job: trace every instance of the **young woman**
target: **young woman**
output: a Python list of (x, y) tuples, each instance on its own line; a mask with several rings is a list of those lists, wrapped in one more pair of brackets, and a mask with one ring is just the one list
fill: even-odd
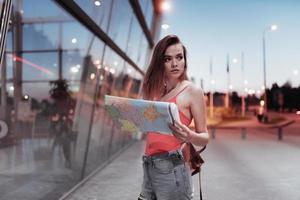
[[(190, 178), (190, 168), (188, 164), (189, 159), (188, 152), (184, 154), (182, 150), (186, 143), (190, 143), (196, 146), (203, 146), (208, 143), (209, 137), (206, 125), (206, 115), (204, 97), (202, 90), (189, 81), (187, 77), (187, 70), (186, 49), (180, 41), (178, 37), (174, 35), (169, 35), (158, 42), (154, 50), (152, 58), (143, 83), (143, 94), (145, 99), (160, 101), (173, 102), (177, 104), (180, 115), (180, 122), (176, 122), (175, 126), (168, 124), (174, 135), (165, 135), (153, 132), (147, 133), (145, 154), (143, 157), (143, 163), (144, 177), (141, 194), (138, 199), (157, 200), (187, 200), (192, 199), (192, 188)], [(192, 130), (188, 127), (191, 122), (194, 118), (195, 130)]]

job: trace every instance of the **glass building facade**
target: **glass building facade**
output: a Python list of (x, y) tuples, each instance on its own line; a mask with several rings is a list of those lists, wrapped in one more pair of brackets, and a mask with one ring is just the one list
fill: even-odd
[[(75, 186), (81, 183), (93, 172), (102, 168), (124, 149), (134, 142), (137, 136), (118, 130), (106, 113), (104, 107), (104, 94), (137, 98), (140, 93), (142, 80), (153, 46), (158, 34), (160, 24), (159, 1), (145, 0), (24, 0), (0, 0), (1, 22), (1, 41), (2, 49), (0, 79), (1, 96), (0, 121), (0, 199), (57, 199), (61, 197)], [(10, 16), (5, 18), (9, 10)], [(10, 5), (11, 9), (5, 9)]]

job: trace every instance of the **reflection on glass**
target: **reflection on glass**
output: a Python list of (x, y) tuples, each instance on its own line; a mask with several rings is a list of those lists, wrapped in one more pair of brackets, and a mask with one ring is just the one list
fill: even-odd
[(58, 45), (58, 43), (59, 29), (58, 24), (24, 24), (23, 27), (23, 38), (26, 38), (26, 40), (23, 40), (23, 46), (24, 50), (48, 49), (57, 49)]
[(148, 47), (149, 49), (148, 43), (144, 35), (145, 34), (141, 34), (140, 41), (139, 39), (138, 55), (137, 60), (137, 64), (140, 68), (141, 69), (145, 69), (147, 68), (146, 57), (146, 53), (144, 52), (148, 52)]
[(151, 30), (151, 26), (153, 15), (154, 10), (153, 5), (154, 4), (150, 1), (148, 1), (147, 6), (147, 10), (146, 12), (145, 19), (149, 29)]
[(107, 32), (108, 21), (109, 19), (109, 15), (111, 4), (114, 1), (106, 1), (108, 0), (102, 1), (98, 1), (102, 3), (98, 6), (94, 4), (96, 3), (94, 1), (78, 0), (74, 0), (89, 16), (95, 23), (99, 25), (101, 29), (105, 32)]
[(22, 55), (24, 56), (22, 57), (13, 56), (16, 58), (16, 62), (21, 62), (23, 67), (23, 80), (54, 80), (58, 78), (58, 68), (56, 64), (58, 60), (57, 55), (58, 57), (57, 53), (27, 53)]
[(5, 1), (1, 0), (0, 1), (0, 12), (2, 12), (3, 2)]
[(13, 42), (12, 37), (12, 31), (9, 29), (7, 33), (6, 42), (6, 51), (12, 51)]
[(126, 51), (126, 47), (128, 39), (128, 37), (131, 27), (131, 20), (133, 15), (131, 7), (128, 1), (114, 1), (112, 16), (109, 29), (108, 34), (117, 45), (124, 51)]
[[(9, 132), (6, 138), (0, 138), (0, 145), (5, 145), (5, 148), (0, 148), (1, 162), (0, 169), (9, 182), (11, 186), (0, 194), (0, 199), (14, 199), (23, 195), (21, 188), (32, 187), (32, 183), (38, 182), (39, 188), (39, 193), (27, 194), (30, 199), (45, 199), (50, 198), (57, 199), (68, 190), (129, 143), (132, 139), (132, 135), (124, 133), (117, 129), (104, 111), (103, 98), (105, 94), (133, 97), (137, 97), (141, 84), (142, 76), (121, 57), (94, 35), (51, 0), (38, 1), (34, 0), (15, 0), (12, 16), (21, 15), (20, 23), (13, 23), (8, 33), (6, 51), (7, 82), (6, 86), (7, 92), (6, 112), (4, 119), (8, 126)], [(95, 5), (95, 1), (74, 0), (96, 22), (121, 49), (141, 67), (145, 61), (145, 56), (148, 45), (135, 16), (128, 1), (101, 1), (101, 5)], [(110, 7), (113, 11), (109, 31), (107, 31)], [(20, 29), (16, 29), (16, 24), (20, 24)], [(18, 35), (15, 30), (23, 30)], [(13, 180), (24, 180), (32, 181), (10, 181)], [(89, 138), (90, 144), (86, 146)], [(1, 180), (5, 184), (6, 180)]]
[(139, 0), (139, 3), (142, 10), (144, 17), (145, 15), (145, 14), (147, 10), (148, 2), (150, 1), (146, 0)]
[(79, 50), (87, 49), (89, 42), (88, 44), (89, 39), (91, 36), (88, 32), (81, 24), (77, 23), (66, 23), (65, 25), (64, 23), (63, 30), (62, 47), (65, 49), (81, 49)]
[(139, 43), (141, 39), (142, 31), (140, 26), (136, 18), (133, 19), (131, 34), (129, 39), (127, 52), (126, 52), (129, 57), (135, 62), (137, 62), (138, 57)]
[(6, 73), (7, 77), (6, 77), (8, 81), (12, 81), (13, 77), (13, 59), (12, 54), (10, 54), (6, 53), (5, 55), (6, 57), (6, 61), (5, 59), (6, 63)]
[(78, 51), (68, 51), (63, 53), (63, 77), (66, 79), (72, 81), (70, 82), (79, 81), (82, 74), (83, 60), (82, 53), (81, 53)]
[(50, 100), (49, 96), (51, 95), (49, 93), (50, 89), (50, 85), (47, 81), (47, 83), (24, 83), (23, 86), (23, 93), (28, 95), (30, 98), (30, 100), (32, 100), (34, 99), (38, 101), (47, 100), (47, 99)]
[(52, 0), (45, 0), (41, 1), (33, 0), (27, 0), (19, 1), (19, 0), (14, 3), (16, 4), (20, 4), (22, 1), (22, 5), (23, 7), (21, 11), (21, 12), (24, 18), (34, 18), (49, 17), (58, 16), (62, 15), (61, 9), (60, 9), (54, 4)]
[(151, 28), (152, 19), (153, 15), (153, 5), (152, 1), (146, 0), (139, 0), (140, 5), (146, 22), (149, 29)]

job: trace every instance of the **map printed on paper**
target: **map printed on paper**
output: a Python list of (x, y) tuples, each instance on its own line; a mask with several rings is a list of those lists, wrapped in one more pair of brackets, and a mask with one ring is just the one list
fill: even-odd
[(112, 119), (121, 130), (134, 133), (143, 132), (147, 132), (151, 131), (155, 132), (159, 132), (163, 134), (172, 134), (172, 131), (168, 128), (168, 123), (173, 123), (173, 120), (180, 122), (178, 110), (177, 106), (173, 103), (156, 101), (152, 101), (137, 99), (133, 99), (120, 97), (105, 95), (105, 108), (108, 113)]

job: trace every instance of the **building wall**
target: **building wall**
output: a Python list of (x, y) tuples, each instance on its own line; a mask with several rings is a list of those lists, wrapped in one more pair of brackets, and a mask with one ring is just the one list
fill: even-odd
[[(153, 45), (149, 41), (134, 10), (133, 2), (138, 2), (138, 8), (142, 11), (148, 32), (152, 33), (155, 16), (155, 10), (152, 1), (144, 0), (137, 1), (123, 0), (102, 0), (100, 6), (95, 6), (94, 1), (78, 0), (70, 1), (65, 5), (60, 1), (45, 0), (41, 1), (31, 0), (14, 0), (11, 18), (12, 22), (7, 37), (4, 68), (6, 69), (6, 77), (7, 103), (0, 110), (7, 109), (9, 113), (4, 120), (9, 126), (9, 134), (4, 138), (0, 138), (1, 172), (0, 176), (1, 184), (11, 185), (0, 195), (0, 199), (9, 199), (27, 195), (28, 199), (56, 199), (90, 174), (94, 170), (105, 165), (108, 160), (136, 140), (135, 135), (121, 132), (107, 115), (104, 108), (104, 94), (138, 98), (143, 76)], [(35, 184), (41, 185), (40, 190), (36, 195), (29, 196), (28, 190)], [(152, 34), (152, 40), (156, 36)]]

